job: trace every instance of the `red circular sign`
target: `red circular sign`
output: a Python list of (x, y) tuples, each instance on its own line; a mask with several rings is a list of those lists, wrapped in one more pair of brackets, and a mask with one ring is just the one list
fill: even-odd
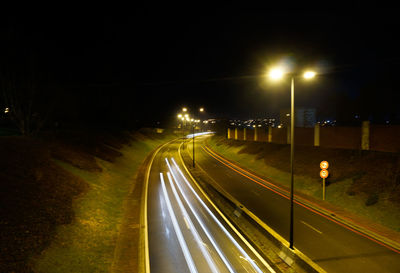
[(328, 169), (329, 165), (330, 164), (326, 161), (322, 161), (320, 164), (320, 168), (324, 170), (324, 169)]
[(324, 169), (320, 171), (320, 177), (322, 178), (326, 178), (330, 175), (329, 174), (328, 170)]

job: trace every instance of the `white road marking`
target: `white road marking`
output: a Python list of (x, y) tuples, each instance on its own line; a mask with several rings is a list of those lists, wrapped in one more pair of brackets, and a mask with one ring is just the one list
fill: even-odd
[(184, 219), (184, 220), (188, 230), (190, 230), (190, 227), (186, 218), (185, 216)]
[(213, 273), (218, 273), (218, 271), (214, 262), (210, 255), (205, 246), (206, 244), (203, 243), (202, 239), (198, 233), (196, 228), (190, 218), (180, 198), (172, 181), (172, 178), (170, 173), (168, 172), (167, 174), (173, 193), (178, 204), (184, 217), (186, 224), (193, 235), (201, 251)]
[(184, 255), (184, 257), (191, 273), (198, 273), (197, 268), (196, 268), (186, 243), (183, 237), (182, 232), (180, 228), (175, 215), (173, 211), (172, 207), (166, 188), (164, 180), (163, 175), (164, 174), (160, 173), (160, 177), (163, 191), (169, 213), (170, 214), (174, 229), (178, 239), (178, 241), (180, 245)]
[(303, 221), (299, 221), (311, 229), (320, 234), (324, 233), (320, 231), (309, 224)]
[[(257, 272), (261, 273), (263, 272), (255, 262), (251, 259), (247, 253), (233, 237), (220, 222), (204, 202), (199, 196), (193, 188), (182, 172), (173, 158), (170, 158), (174, 164), (180, 175), (201, 204), (213, 219), (224, 232), (237, 248), (248, 260), (252, 266)], [(215, 205), (211, 200), (197, 184), (199, 189), (205, 197), (214, 208), (231, 228), (238, 236), (257, 257), (264, 265), (271, 272), (275, 272), (273, 268), (268, 264), (254, 248), (243, 236), (232, 224), (225, 216)]]
[[(187, 204), (198, 222), (206, 235), (210, 241), (220, 257), (228, 269), (230, 273), (236, 272), (232, 267), (225, 256), (224, 255), (218, 245), (215, 241), (203, 222), (202, 223), (201, 219), (196, 212), (186, 196), (182, 188), (181, 187), (180, 183), (177, 182), (177, 178), (176, 177), (172, 171), (172, 169), (167, 159), (166, 160), (167, 164), (170, 171), (170, 173), (168, 173), (169, 177), (171, 173), (174, 179), (175, 183), (178, 187), (178, 188), (184, 199)], [(174, 183), (171, 183), (171, 186), (174, 187)]]

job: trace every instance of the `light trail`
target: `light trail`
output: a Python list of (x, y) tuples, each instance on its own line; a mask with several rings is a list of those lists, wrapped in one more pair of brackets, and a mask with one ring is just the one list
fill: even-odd
[[(194, 135), (195, 137), (203, 135), (212, 134), (216, 133), (214, 132), (203, 132), (199, 133), (195, 133)], [(193, 138), (193, 134), (190, 134), (185, 137), (187, 138)]]
[[(255, 262), (251, 259), (247, 253), (233, 237), (226, 229), (199, 196), (190, 184), (189, 182), (183, 174), (179, 167), (175, 161), (173, 157), (171, 159), (179, 173), (181, 177), (182, 177), (189, 188), (193, 193), (204, 208), (221, 229), (226, 235), (242, 254), (249, 262), (257, 272), (261, 273), (263, 272)], [(275, 272), (271, 266), (254, 250), (252, 250), (256, 255), (269, 270), (271, 272)], [(172, 176), (174, 176), (175, 181), (178, 181), (174, 175), (170, 166), (167, 159), (168, 168), (169, 167), (170, 168)], [(247, 246), (251, 247), (251, 246), (242, 236), (241, 239), (245, 242)], [(182, 192), (183, 191), (181, 187), (180, 188), (180, 183), (176, 183)], [(239, 235), (238, 231), (236, 233)]]
[(189, 228), (193, 235), (199, 247), (207, 262), (213, 273), (217, 273), (219, 272), (216, 267), (215, 263), (213, 261), (202, 240), (188, 214), (180, 198), (172, 181), (171, 175), (168, 171), (167, 175), (175, 197), (181, 210), (183, 215), (186, 222), (190, 228)]
[(178, 241), (180, 245), (184, 255), (184, 257), (191, 273), (196, 273), (198, 272), (196, 268), (186, 243), (184, 239), (175, 215), (173, 211), (172, 207), (166, 188), (164, 180), (163, 175), (164, 174), (160, 173), (160, 177), (163, 191), (169, 213), (170, 214), (174, 229), (176, 234), (178, 238)]
[[(216, 242), (213, 237), (208, 230), (206, 226), (201, 219), (191, 204), (188, 200), (187, 196), (185, 194), (180, 185), (177, 181), (175, 176), (172, 171), (172, 169), (167, 159), (165, 159), (167, 163), (168, 167), (170, 171), (169, 175), (171, 173), (180, 192), (191, 211), (195, 217), (197, 221), (216, 251), (227, 268), (228, 268), (229, 272), (234, 273), (235, 271), (221, 250)], [(175, 187), (172, 183), (171, 185), (176, 192)]]

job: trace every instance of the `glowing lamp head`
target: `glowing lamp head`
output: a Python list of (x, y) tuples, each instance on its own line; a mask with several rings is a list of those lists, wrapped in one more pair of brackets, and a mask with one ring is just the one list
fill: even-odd
[(200, 112), (204, 112), (204, 108), (202, 106), (199, 110)]
[(278, 80), (282, 78), (284, 74), (283, 70), (279, 68), (273, 68), (275, 69), (271, 69), (268, 74), (269, 78), (273, 79), (274, 80)]
[(316, 76), (316, 72), (312, 71), (306, 71), (303, 75), (304, 78), (307, 79), (311, 79), (315, 77)]
[(183, 107), (182, 110), (183, 112), (187, 112), (187, 108), (185, 107)]
[(179, 119), (182, 118), (182, 114), (178, 114), (178, 116), (177, 116)]

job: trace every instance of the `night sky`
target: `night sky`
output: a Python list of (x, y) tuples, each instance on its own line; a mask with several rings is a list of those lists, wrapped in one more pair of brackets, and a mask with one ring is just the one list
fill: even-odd
[(31, 68), (40, 86), (47, 90), (46, 97), (48, 104), (54, 103), (54, 116), (62, 120), (124, 120), (125, 124), (131, 121), (159, 121), (164, 124), (174, 118), (181, 107), (186, 106), (192, 109), (204, 106), (209, 117), (250, 118), (277, 116), (280, 109), (290, 107), (290, 80), (277, 84), (269, 83), (262, 77), (268, 67), (282, 59), (293, 63), (298, 72), (307, 67), (317, 68), (320, 75), (312, 82), (296, 81), (296, 106), (317, 108), (318, 119), (333, 118), (344, 124), (353, 122), (355, 114), (377, 123), (382, 123), (389, 119), (391, 123), (399, 123), (398, 90), (395, 86), (400, 64), (398, 31), (400, 22), (395, 14), (386, 10), (365, 13), (360, 11), (337, 13), (325, 11), (273, 10), (225, 9), (212, 12), (193, 9), (182, 11), (158, 10), (141, 8), (118, 13), (53, 14), (49, 16), (9, 16), (2, 19), (1, 32), (2, 70), (11, 68), (21, 75)]

